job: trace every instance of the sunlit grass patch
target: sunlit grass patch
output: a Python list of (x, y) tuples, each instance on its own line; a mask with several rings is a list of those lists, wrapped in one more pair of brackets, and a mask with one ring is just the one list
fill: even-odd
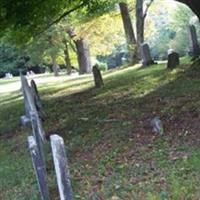
[[(166, 69), (166, 63), (159, 63), (148, 68), (128, 67), (103, 73), (105, 86), (95, 90), (92, 75), (69, 78), (64, 75), (55, 79), (52, 75), (35, 77), (42, 100), (46, 117), (44, 123), (44, 127), (47, 134), (60, 134), (65, 141), (70, 168), (74, 193), (74, 199), (88, 200), (93, 199), (140, 199), (144, 200), (185, 199), (198, 199), (200, 188), (199, 182), (200, 176), (199, 163), (200, 152), (198, 145), (198, 121), (200, 85), (199, 79), (187, 73), (192, 70), (188, 64), (190, 62), (188, 58), (181, 60), (182, 65), (173, 70)], [(0, 100), (0, 180), (1, 199), (32, 200), (38, 199), (38, 189), (29, 154), (26, 145), (27, 136), (31, 134), (30, 130), (22, 128), (19, 121), (20, 116), (24, 114), (24, 108), (22, 99), (19, 90), (11, 93), (2, 93)], [(153, 134), (150, 125), (150, 121), (155, 115), (159, 115), (163, 121), (165, 128), (165, 136), (158, 136)], [(53, 195), (57, 195), (54, 175), (50, 153), (48, 156), (49, 181)]]

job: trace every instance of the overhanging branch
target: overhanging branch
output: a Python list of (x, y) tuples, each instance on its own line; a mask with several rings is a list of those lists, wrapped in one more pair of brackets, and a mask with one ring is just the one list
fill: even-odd
[(65, 12), (55, 20), (48, 25), (48, 28), (55, 24), (59, 22), (65, 17), (71, 13), (79, 9), (85, 5), (84, 3), (81, 4), (73, 8), (72, 9)]
[(65, 11), (65, 12), (56, 19), (49, 24), (40, 32), (35, 34), (35, 36), (37, 36), (43, 33), (50, 28), (50, 27), (59, 22), (65, 17), (75, 11), (79, 9), (85, 5), (85, 3), (82, 3), (78, 5), (70, 10)]
[(143, 18), (145, 19), (147, 15), (148, 11), (150, 7), (153, 2), (153, 0), (151, 0), (146, 6), (145, 10), (144, 11)]

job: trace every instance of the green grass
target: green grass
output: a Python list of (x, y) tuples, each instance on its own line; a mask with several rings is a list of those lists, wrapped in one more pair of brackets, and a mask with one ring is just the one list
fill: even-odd
[[(100, 89), (93, 89), (93, 76), (83, 76), (69, 81), (63, 76), (53, 82), (49, 81), (50, 76), (37, 78), (47, 80), (39, 86), (40, 94), (43, 102), (46, 119), (44, 126), (47, 135), (56, 133), (62, 135), (65, 141), (70, 168), (74, 193), (74, 199), (88, 200), (99, 199), (114, 200), (118, 199), (127, 200), (137, 199), (146, 200), (195, 200), (200, 198), (200, 152), (198, 136), (199, 132), (200, 92), (200, 71), (197, 66), (190, 67), (190, 60), (184, 57), (181, 61), (181, 66), (172, 71), (167, 70), (165, 63), (142, 69), (138, 66), (118, 69), (104, 73), (105, 86)], [(23, 112), (23, 103), (18, 91), (9, 94), (2, 93), (0, 100), (0, 199), (9, 200), (32, 200), (39, 199), (37, 185), (26, 144), (26, 137), (31, 134), (29, 129), (20, 128), (19, 119)], [(47, 149), (49, 182), (52, 199), (58, 199), (54, 172), (49, 147)], [(150, 125), (150, 120), (158, 114), (163, 121), (165, 128), (165, 135), (161, 137), (153, 134)]]

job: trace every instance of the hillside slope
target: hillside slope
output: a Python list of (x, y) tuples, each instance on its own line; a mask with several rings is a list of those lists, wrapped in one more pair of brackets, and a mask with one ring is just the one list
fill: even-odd
[[(64, 137), (69, 161), (75, 199), (87, 200), (91, 199), (120, 200), (145, 199), (149, 200), (158, 199), (200, 199), (200, 193), (200, 148), (199, 125), (200, 115), (200, 63), (191, 67), (187, 59), (183, 59), (180, 67), (172, 71), (167, 70), (165, 64), (156, 65), (143, 69), (137, 66), (111, 71), (104, 74), (105, 86), (98, 90), (93, 88), (92, 76), (85, 76), (68, 80), (62, 77), (40, 84), (39, 89), (43, 101), (46, 118), (44, 125), (47, 135), (57, 133)], [(30, 134), (30, 130), (20, 127), (19, 119), (23, 112), (23, 104), (19, 91), (9, 93), (1, 93), (0, 104), (0, 199), (9, 200), (38, 200), (37, 184), (34, 175), (29, 154), (26, 148), (26, 138)], [(154, 116), (159, 116), (164, 124), (164, 135), (160, 136), (153, 133), (150, 122)], [(49, 178), (49, 184), (51, 188), (52, 199), (57, 199), (57, 191), (55, 183), (55, 178), (52, 174)], [(53, 171), (52, 160), (49, 155), (48, 162), (48, 169), (49, 173)], [(8, 85), (1, 80), (0, 84)]]

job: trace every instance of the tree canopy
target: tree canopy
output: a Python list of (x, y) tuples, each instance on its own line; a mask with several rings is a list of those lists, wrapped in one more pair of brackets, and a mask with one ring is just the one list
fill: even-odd
[(191, 9), (198, 17), (200, 20), (200, 1), (198, 0), (175, 0), (177, 1), (185, 4), (191, 8)]
[[(115, 4), (120, 0), (113, 0), (109, 1), (103, 0), (61, 0), (57, 1), (51, 0), (28, 0), (1, 0), (0, 5), (0, 36), (4, 36), (6, 32), (10, 30), (14, 31), (15, 37), (23, 38), (23, 40), (28, 39), (35, 34), (40, 33), (48, 28), (53, 24), (58, 22), (62, 19), (69, 15), (69, 14), (78, 10), (79, 11), (77, 17), (83, 20), (89, 18), (100, 15), (106, 12), (115, 7)], [(185, 0), (176, 0), (186, 4), (195, 12), (198, 17), (200, 17), (200, 4), (198, 0), (193, 0), (189, 1)]]
[[(83, 39), (82, 47), (88, 46), (88, 52), (93, 64), (99, 62), (104, 66), (114, 63), (118, 55), (122, 56), (125, 63), (129, 58), (131, 48), (133, 55), (139, 55), (140, 44), (144, 41), (149, 43), (152, 50), (152, 55), (157, 59), (165, 59), (167, 54), (166, 50), (170, 48), (174, 48), (182, 55), (186, 55), (188, 51), (188, 45), (189, 41), (186, 25), (187, 27), (193, 15), (186, 6), (179, 5), (180, 9), (176, 9), (176, 6), (171, 6), (172, 10), (168, 12), (166, 8), (168, 4), (173, 3), (169, 1), (155, 0), (155, 4), (152, 0), (135, 1), (137, 0), (113, 0), (109, 1), (103, 0), (65, 0), (61, 0), (57, 2), (50, 0), (38, 1), (40, 0), (32, 0), (28, 1), (22, 0), (2, 0), (0, 3), (0, 44), (3, 51), (8, 47), (16, 51), (16, 47), (20, 47), (18, 52), (19, 58), (25, 56), (30, 59), (26, 62), (26, 67), (39, 66), (43, 67), (47, 66), (52, 67), (52, 54), (61, 68), (68, 65), (65, 63), (71, 63), (72, 66), (78, 69), (80, 67), (77, 61), (78, 56), (77, 41)], [(135, 41), (131, 40), (130, 44), (128, 44), (122, 19), (119, 4), (126, 4), (126, 11), (125, 16), (130, 15), (129, 23), (132, 27)], [(141, 22), (146, 26), (141, 26), (137, 24), (137, 4), (138, 2), (143, 4), (143, 10), (140, 14), (148, 10), (148, 17)], [(3, 73), (5, 73), (7, 68), (12, 69), (17, 67), (16, 62), (9, 65), (2, 62)], [(142, 29), (143, 39), (138, 43), (138, 27)], [(137, 59), (133, 56), (133, 61), (138, 63), (139, 57)], [(73, 30), (73, 36), (69, 34), (69, 29)], [(178, 1), (187, 4), (187, 1), (182, 1)], [(112, 23), (112, 29), (109, 27)], [(189, 2), (196, 2), (194, 0)], [(69, 57), (68, 62), (66, 58)]]
[(117, 1), (117, 0), (108, 1), (104, 0), (74, 0), (76, 1), (68, 0), (58, 0), (60, 1), (48, 0), (41, 1), (39, 0), (32, 0), (28, 1), (24, 0), (2, 0), (0, 4), (0, 32), (2, 36), (7, 30), (11, 30), (20, 33), (24, 33), (23, 37), (27, 36), (27, 37), (31, 35), (40, 33), (48, 28), (52, 25), (58, 22), (63, 18), (67, 16), (71, 13), (79, 9), (79, 17), (84, 18), (93, 16), (98, 15), (107, 11), (113, 7)]

